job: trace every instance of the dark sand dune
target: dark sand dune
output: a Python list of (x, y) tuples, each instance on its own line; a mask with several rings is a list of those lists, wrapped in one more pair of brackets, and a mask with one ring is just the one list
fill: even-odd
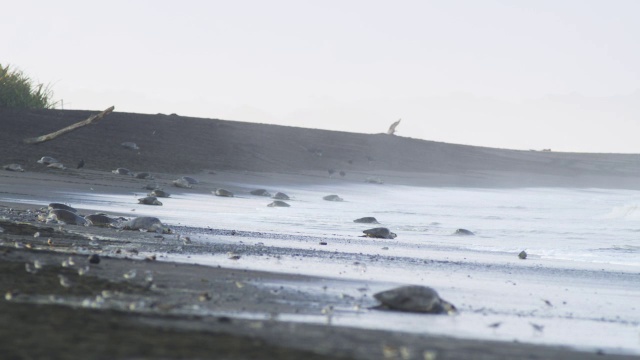
[[(416, 182), (427, 185), (448, 186), (572, 186), (637, 188), (636, 179), (640, 177), (640, 156), (627, 154), (594, 154), (507, 150), (451, 144), (380, 134), (363, 134), (168, 115), (151, 115), (114, 112), (95, 125), (82, 128), (52, 141), (36, 145), (22, 144), (24, 138), (42, 135), (84, 119), (97, 111), (47, 110), (25, 111), (0, 110), (0, 163), (20, 163), (30, 172), (44, 169), (35, 161), (42, 156), (53, 156), (73, 168), (81, 158), (85, 160), (87, 169), (108, 171), (122, 166), (136, 171), (175, 173), (193, 173), (203, 170), (240, 170), (296, 173), (302, 171), (326, 171), (331, 168), (352, 174), (371, 175), (388, 175), (392, 173), (407, 173)], [(139, 144), (140, 150), (132, 151), (119, 145), (128, 141)]]

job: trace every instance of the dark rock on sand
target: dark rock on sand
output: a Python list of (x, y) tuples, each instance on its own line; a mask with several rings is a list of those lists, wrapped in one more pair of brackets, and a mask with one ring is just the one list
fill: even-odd
[(381, 292), (374, 294), (374, 298), (381, 302), (379, 309), (386, 309), (410, 312), (415, 312), (437, 314), (453, 314), (457, 311), (454, 305), (442, 299), (435, 290), (429, 287), (415, 286), (404, 286)]

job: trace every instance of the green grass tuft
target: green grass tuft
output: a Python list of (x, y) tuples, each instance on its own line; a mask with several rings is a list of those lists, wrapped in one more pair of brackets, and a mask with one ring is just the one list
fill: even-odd
[(49, 109), (54, 108), (57, 103), (52, 100), (53, 93), (49, 85), (37, 84), (30, 78), (21, 71), (10, 69), (10, 66), (4, 66), (0, 63), (0, 108), (31, 109)]

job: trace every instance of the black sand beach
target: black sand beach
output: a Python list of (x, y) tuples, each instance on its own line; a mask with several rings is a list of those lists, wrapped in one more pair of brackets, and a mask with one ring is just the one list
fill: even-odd
[[(188, 359), (222, 358), (235, 359), (347, 359), (558, 359), (635, 358), (630, 356), (580, 351), (564, 347), (463, 339), (392, 331), (361, 329), (281, 320), (280, 314), (318, 314), (325, 299), (294, 291), (272, 291), (254, 284), (285, 279), (303, 283), (320, 280), (302, 275), (237, 270), (167, 262), (153, 256), (183, 246), (179, 231), (167, 235), (68, 225), (62, 226), (38, 223), (36, 210), (45, 205), (0, 202), (0, 291), (5, 297), (0, 303), (1, 322), (0, 351), (6, 359), (34, 359), (137, 358)], [(341, 181), (361, 183), (368, 177), (383, 177), (386, 182), (413, 185), (501, 187), (536, 186), (602, 186), (637, 189), (640, 164), (636, 155), (584, 154), (504, 150), (445, 144), (378, 134), (357, 134), (165, 115), (113, 113), (97, 124), (76, 131), (49, 142), (37, 145), (22, 144), (24, 138), (41, 135), (82, 120), (94, 112), (84, 111), (0, 111), (0, 165), (19, 163), (26, 172), (0, 171), (0, 193), (7, 198), (44, 199), (49, 192), (91, 188), (97, 193), (114, 194), (139, 189), (145, 181), (113, 174), (109, 171), (119, 167), (151, 172), (164, 185), (177, 176), (202, 173), (225, 179), (240, 179), (246, 173), (262, 173), (272, 183), (294, 181), (313, 183), (326, 178), (328, 168), (346, 172)], [(49, 169), (35, 162), (42, 156), (54, 156), (70, 168), (66, 170)], [(227, 252), (233, 248), (198, 243), (193, 245), (193, 253)], [(252, 319), (228, 315), (245, 311), (273, 314), (270, 319)], [(37, 260), (45, 265), (35, 273), (25, 272), (25, 264)], [(133, 151), (119, 145), (127, 141), (135, 142), (141, 149)], [(100, 254), (100, 264), (89, 264), (88, 254)], [(86, 160), (84, 169), (74, 169), (80, 159)], [(80, 276), (78, 270), (87, 267), (89, 272)], [(223, 226), (211, 231), (228, 232)], [(63, 267), (71, 259), (75, 265)], [(60, 285), (63, 278), (70, 286)]]

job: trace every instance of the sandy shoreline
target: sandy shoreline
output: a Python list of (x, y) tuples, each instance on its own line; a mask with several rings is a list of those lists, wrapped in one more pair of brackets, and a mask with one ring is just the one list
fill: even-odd
[[(202, 179), (202, 184), (184, 192), (205, 195), (220, 184), (245, 194), (253, 184), (282, 189), (332, 183), (375, 187), (382, 185), (365, 183), (366, 177), (378, 178), (388, 184), (447, 187), (468, 186), (485, 187), (568, 186), (637, 189), (640, 166), (633, 155), (524, 152), (445, 144), (374, 134), (352, 134), (172, 116), (114, 113), (100, 124), (70, 134), (52, 142), (34, 146), (22, 145), (20, 139), (42, 134), (85, 118), (91, 112), (65, 111), (0, 111), (2, 164), (20, 163), (26, 172), (0, 172), (0, 217), (6, 229), (0, 234), (0, 291), (11, 299), (0, 302), (2, 323), (11, 324), (0, 337), (0, 352), (13, 359), (53, 357), (58, 358), (244, 358), (473, 359), (534, 358), (551, 359), (638, 358), (611, 353), (608, 348), (582, 351), (566, 347), (458, 338), (406, 331), (327, 325), (326, 304), (353, 309), (354, 299), (335, 292), (309, 292), (303, 284), (328, 282), (339, 288), (354, 288), (358, 285), (327, 277), (189, 264), (184, 257), (206, 254), (222, 256), (228, 252), (239, 252), (248, 259), (259, 252), (251, 247), (253, 234), (218, 223), (215, 227), (195, 229), (176, 226), (177, 233), (163, 235), (90, 227), (50, 226), (35, 221), (35, 210), (53, 202), (79, 203), (81, 194), (131, 196), (132, 203), (150, 181), (172, 192), (184, 191), (171, 186), (171, 181), (185, 174)], [(236, 230), (238, 242), (207, 243), (195, 241), (187, 247), (179, 236), (203, 233), (231, 239)], [(137, 172), (149, 170), (156, 179), (145, 180), (114, 174), (109, 171), (122, 166)], [(63, 170), (48, 169), (34, 161), (45, 155), (57, 157), (70, 168)], [(364, 311), (374, 304), (368, 291), (354, 303)], [(25, 264), (38, 260), (46, 266), (35, 274), (25, 271)], [(118, 145), (124, 141), (136, 141), (142, 150), (134, 153)], [(103, 260), (97, 266), (87, 263), (88, 254), (99, 254)], [(19, 227), (20, 231), (9, 229), (14, 222), (26, 222), (39, 228)], [(274, 234), (283, 238), (317, 243), (317, 239)], [(327, 169), (344, 170), (346, 175), (329, 178)], [(277, 257), (288, 250), (275, 247), (266, 255)], [(438, 258), (433, 261), (445, 271), (451, 262)], [(347, 264), (361, 261), (357, 254), (343, 257)], [(135, 214), (128, 208), (111, 215), (131, 217)], [(632, 282), (634, 274), (613, 274), (624, 281)], [(73, 286), (62, 287), (59, 275), (65, 276)], [(74, 169), (80, 157), (87, 162), (83, 169)], [(171, 261), (171, 253), (183, 256), (180, 263)], [(70, 268), (61, 265), (70, 258), (76, 263)], [(89, 268), (89, 272), (80, 277), (77, 270)], [(369, 282), (370, 287), (381, 287), (383, 282)], [(486, 264), (469, 265), (487, 270)], [(544, 270), (551, 279), (555, 270)], [(391, 257), (380, 257), (379, 261), (391, 261)]]
[[(554, 359), (583, 359), (597, 357), (626, 358), (602, 350), (586, 352), (562, 347), (463, 339), (396, 331), (386, 331), (328, 325), (321, 321), (324, 304), (347, 307), (354, 306), (351, 298), (296, 291), (296, 287), (271, 288), (263, 284), (336, 282), (311, 276), (211, 267), (166, 261), (150, 261), (149, 256), (171, 253), (184, 246), (176, 234), (162, 235), (89, 227), (65, 226), (59, 232), (55, 226), (49, 230), (40, 230), (42, 235), (2, 233), (2, 265), (5, 269), (2, 290), (13, 294), (12, 299), (2, 303), (7, 321), (18, 325), (2, 339), (1, 350), (17, 359), (57, 351), (61, 358), (81, 358), (88, 354), (98, 356), (161, 356), (165, 358), (203, 358), (207, 351), (221, 352), (230, 358), (293, 358), (317, 356), (321, 358), (389, 358), (408, 359), (439, 358), (485, 358), (489, 359), (530, 357)], [(22, 173), (2, 172), (3, 198), (30, 199), (56, 199), (65, 203), (65, 193), (82, 189), (108, 194), (136, 192), (146, 182), (99, 172), (68, 173)], [(74, 357), (54, 343), (43, 342), (40, 335), (30, 336), (34, 322), (42, 322), (42, 312), (49, 314), (50, 327), (68, 316), (83, 317), (95, 325), (81, 332), (88, 344), (82, 357)], [(221, 340), (195, 350), (192, 344), (185, 340), (183, 350), (139, 350), (134, 343), (152, 342), (157, 331), (178, 333), (169, 336), (179, 344), (184, 336), (209, 338), (214, 334), (225, 334)], [(280, 177), (273, 174), (251, 174), (230, 172), (215, 174), (211, 178), (229, 181), (255, 176), (270, 184), (300, 183), (305, 177)], [(15, 220), (26, 220), (40, 227), (50, 227), (34, 221), (34, 214), (23, 210), (35, 210), (41, 206), (3, 202), (1, 206), (4, 217)], [(248, 245), (232, 245), (196, 243), (186, 254), (212, 254), (244, 249)], [(99, 324), (117, 322), (119, 336), (129, 335), (115, 343), (109, 343), (110, 331)], [(24, 264), (36, 259), (46, 265), (40, 275), (24, 272)], [(64, 341), (65, 337), (79, 336), (77, 328), (70, 327), (54, 341)], [(97, 252), (103, 258), (99, 265), (88, 265), (87, 255)], [(66, 276), (74, 285), (67, 289), (59, 285), (59, 274)], [(77, 265), (71, 270), (58, 265), (71, 257)], [(191, 230), (192, 231), (214, 231), (227, 236), (230, 228)], [(316, 320), (310, 322), (288, 319), (306, 314)], [(79, 276), (75, 270), (84, 266), (90, 266), (87, 275)], [(158, 181), (169, 181), (174, 174), (157, 174)], [(137, 276), (128, 280), (122, 276), (134, 269)], [(363, 309), (374, 304), (369, 298), (361, 303)], [(246, 344), (260, 342), (254, 353)], [(208, 185), (193, 191), (208, 193)], [(102, 296), (105, 289), (112, 289), (109, 297)], [(133, 328), (136, 334), (148, 333), (149, 337), (131, 334)], [(24, 346), (11, 345), (20, 340)], [(154, 280), (145, 279), (151, 273)], [(51, 237), (53, 246), (46, 243)]]

